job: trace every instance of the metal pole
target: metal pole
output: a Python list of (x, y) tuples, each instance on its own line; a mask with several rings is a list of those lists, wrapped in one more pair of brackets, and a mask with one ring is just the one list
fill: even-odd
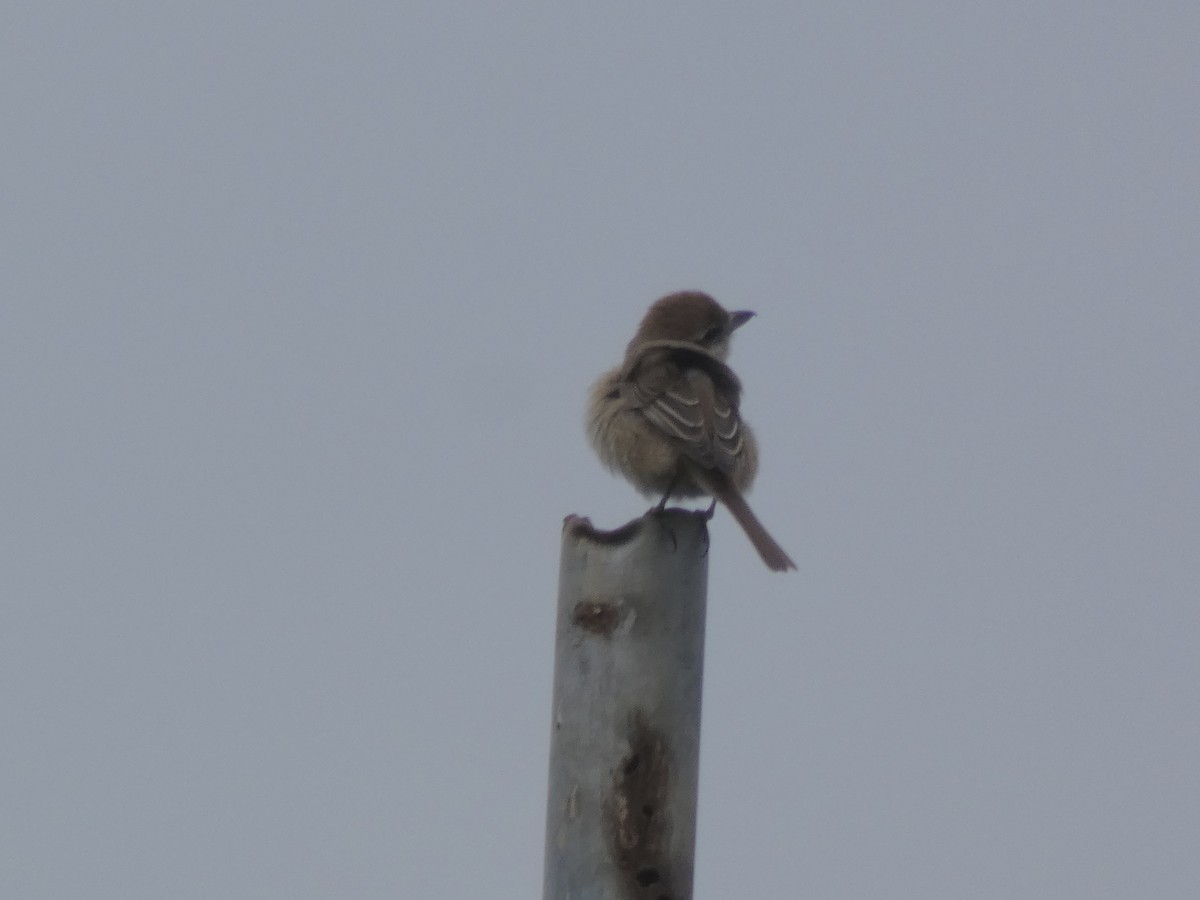
[(553, 711), (543, 900), (692, 900), (708, 547), (706, 515), (679, 510), (648, 514), (614, 532), (596, 532), (587, 520), (571, 516), (564, 522), (557, 617)]

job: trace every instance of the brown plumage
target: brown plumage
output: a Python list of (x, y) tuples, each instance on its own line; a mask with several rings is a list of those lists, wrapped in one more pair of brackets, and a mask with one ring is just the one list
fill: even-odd
[(725, 362), (732, 333), (754, 315), (746, 311), (728, 312), (705, 293), (683, 292), (662, 297), (651, 306), (627, 348), (623, 364), (602, 376), (593, 387), (588, 408), (588, 432), (596, 452), (608, 467), (624, 476), (645, 495), (661, 497), (660, 509), (670, 497), (712, 496), (727, 506), (770, 568), (781, 572), (796, 566), (765, 529), (744, 500), (758, 470), (757, 443), (738, 411), (742, 386)]

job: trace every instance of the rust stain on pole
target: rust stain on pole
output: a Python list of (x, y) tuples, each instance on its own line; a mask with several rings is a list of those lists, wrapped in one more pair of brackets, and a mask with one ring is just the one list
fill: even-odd
[(576, 604), (573, 611), (573, 620), (576, 626), (595, 635), (606, 637), (610, 636), (616, 628), (620, 620), (620, 610), (618, 604), (612, 601), (600, 600), (585, 600)]
[(642, 711), (638, 710), (631, 717), (628, 752), (620, 761), (614, 773), (611, 798), (606, 810), (614, 857), (621, 872), (627, 897), (639, 900), (688, 900), (673, 892), (668, 852), (671, 762), (670, 748), (665, 737), (649, 726)]

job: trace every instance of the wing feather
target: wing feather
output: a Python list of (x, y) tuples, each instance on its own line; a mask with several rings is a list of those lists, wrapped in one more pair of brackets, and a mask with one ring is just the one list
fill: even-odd
[(742, 428), (738, 407), (740, 384), (733, 372), (718, 359), (695, 345), (663, 341), (642, 347), (626, 365), (622, 386), (623, 397), (631, 407), (640, 411), (650, 423), (676, 442), (684, 454), (704, 467), (730, 474), (743, 444)]

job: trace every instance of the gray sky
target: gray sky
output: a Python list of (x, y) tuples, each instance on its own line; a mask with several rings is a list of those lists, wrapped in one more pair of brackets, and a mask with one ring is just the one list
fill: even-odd
[(13, 898), (540, 897), (559, 522), (572, 511), (616, 527), (647, 504), (594, 460), (581, 432), (583, 397), (593, 377), (617, 360), (646, 304), (665, 291), (694, 286), (760, 316), (738, 336), (732, 357), (764, 455), (753, 505), (801, 570), (771, 575), (725, 513), (713, 521), (696, 900), (749, 896), (844, 898), (1195, 898), (1200, 880), (1200, 119), (1200, 5), (1016, 2), (1000, 4), (694, 4), (11, 3), (0, 31), (3, 204), (0, 279), (0, 592), (0, 895)]

